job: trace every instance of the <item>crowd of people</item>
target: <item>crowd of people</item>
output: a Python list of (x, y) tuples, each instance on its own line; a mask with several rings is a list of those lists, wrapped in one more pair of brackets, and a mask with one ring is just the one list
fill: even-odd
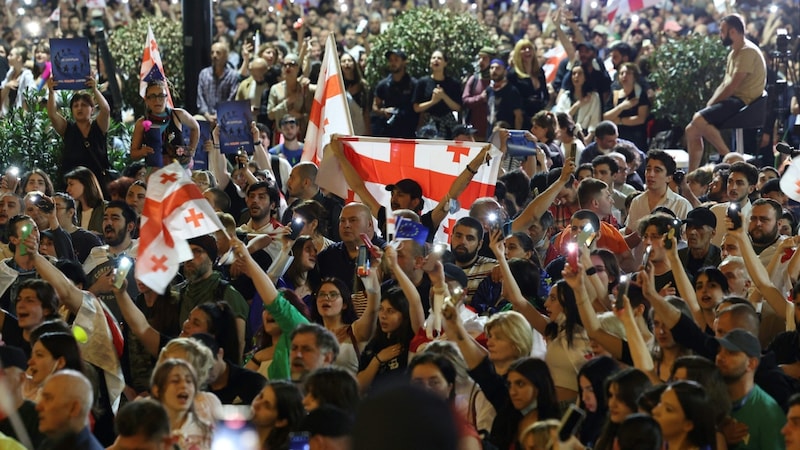
[[(312, 449), (800, 449), (800, 364), (797, 302), (800, 297), (799, 206), (780, 187), (785, 167), (731, 152), (717, 127), (761, 95), (774, 72), (768, 63), (776, 29), (798, 30), (796, 4), (738, 5), (740, 15), (703, 2), (636, 11), (607, 24), (603, 8), (570, 11), (545, 3), (499, 2), (446, 5), (481, 20), (492, 42), (475, 54), (475, 73), (463, 81), (449, 72), (447, 43), (429, 54), (429, 73), (409, 74), (407, 49), (398, 46), (380, 55), (388, 75), (372, 87), (363, 75), (371, 45), (409, 5), (399, 1), (306, 5), (298, 23), (299, 6), (229, 0), (215, 2), (211, 65), (200, 72), (196, 105), (169, 106), (169, 86), (151, 78), (144, 93), (145, 114), (134, 122), (129, 164), (118, 179), (111, 169), (107, 140), (111, 109), (103, 72), (59, 106), (46, 45), (29, 41), (33, 37), (75, 37), (155, 15), (180, 20), (180, 5), (172, 2), (110, 2), (100, 9), (65, 0), (32, 5), (5, 3), (7, 74), (0, 90), (1, 115), (30, 107), (25, 91), (36, 90), (65, 149), (58, 175), (34, 167), (6, 168), (0, 184), (0, 447), (48, 449), (210, 448), (216, 440), (274, 450), (306, 445)], [(496, 133), (502, 163), (494, 194), (463, 205), (470, 213), (448, 224), (449, 243), (434, 243), (434, 236), (482, 166), (497, 154), (486, 144), (461, 171), (442, 198), (431, 198), (418, 179), (403, 178), (389, 185), (392, 213), (427, 233), (428, 240), (386, 235), (388, 210), (366, 187), (338, 135), (324, 148), (360, 201), (349, 203), (319, 187), (317, 165), (301, 157), (325, 41), (330, 32), (338, 38), (342, 75), (356, 135), (483, 142)], [(183, 165), (226, 229), (188, 240), (192, 254), (163, 295), (140, 280), (134, 268), (150, 173), (174, 160)], [(730, 50), (725, 78), (686, 127), (688, 171), (678, 167), (674, 154), (657, 148), (652, 123), (657, 87), (648, 83), (649, 55), (657, 45), (696, 34), (716, 34)], [(253, 154), (226, 155), (220, 151), (217, 106), (228, 99), (251, 101)], [(748, 154), (783, 137), (767, 124)], [(530, 156), (509, 152), (513, 135), (531, 142)], [(783, 119), (799, 114), (796, 96), (790, 89)], [(548, 50), (561, 45), (568, 56), (551, 67)], [(704, 140), (714, 146), (717, 162), (704, 165)], [(564, 415), (583, 417), (573, 429), (560, 424)], [(212, 137), (200, 145), (201, 122), (208, 122)], [(207, 169), (193, 167), (196, 155), (206, 153)], [(30, 23), (46, 23), (32, 37)]]

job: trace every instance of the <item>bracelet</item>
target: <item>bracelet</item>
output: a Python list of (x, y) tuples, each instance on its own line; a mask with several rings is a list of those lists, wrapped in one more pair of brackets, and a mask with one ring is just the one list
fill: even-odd
[(597, 273), (597, 269), (595, 267), (591, 267), (587, 269), (586, 268), (585, 272), (587, 276), (595, 275)]
[(385, 362), (380, 360), (377, 354), (373, 358), (379, 362), (379, 364), (383, 365)]
[(476, 175), (478, 171), (477, 170), (473, 170), (468, 164), (466, 167), (466, 170), (470, 172), (471, 174)]
[(260, 367), (262, 363), (262, 362), (255, 357), (255, 355), (251, 357), (250, 362), (253, 362), (256, 366)]
[(255, 140), (253, 144), (257, 146), (262, 144), (262, 141), (261, 140), (257, 140), (256, 142)]

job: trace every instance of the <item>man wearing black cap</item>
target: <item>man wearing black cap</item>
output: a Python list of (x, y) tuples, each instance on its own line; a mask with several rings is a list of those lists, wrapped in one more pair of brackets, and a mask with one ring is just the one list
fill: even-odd
[(491, 85), (486, 89), (489, 104), (488, 109), (488, 122), (492, 128), (500, 121), (507, 123), (509, 127), (519, 130), (523, 127), (523, 114), (521, 97), (519, 92), (514, 86), (507, 83), (506, 74), (506, 64), (500, 59), (493, 59), (490, 64), (490, 71)]
[(480, 49), (478, 53), (478, 65), (476, 73), (470, 76), (464, 86), (462, 97), (462, 104), (465, 111), (465, 122), (471, 125), (477, 129), (478, 135), (482, 138), (488, 136), (487, 111), (488, 106), (487, 101), (488, 97), (486, 91), (490, 84), (490, 60), (496, 57), (496, 50), (492, 47), (485, 46)]
[[(611, 80), (602, 62), (597, 59), (597, 53), (593, 44), (588, 42), (581, 42), (575, 45), (578, 52), (581, 65), (583, 67), (586, 79), (586, 87), (592, 87), (599, 93), (604, 104), (606, 103), (610, 95)], [(563, 91), (572, 91), (573, 87), (571, 77), (565, 76), (563, 79), (561, 89)], [(570, 74), (572, 66), (569, 63), (567, 68)]]
[(310, 412), (303, 420), (300, 427), (301, 430), (308, 432), (309, 436), (309, 450), (348, 450), (352, 448), (351, 435), (354, 420), (347, 412), (331, 405), (323, 405)]
[(178, 286), (180, 307), (179, 320), (181, 324), (188, 318), (192, 309), (199, 304), (223, 300), (228, 303), (236, 317), (237, 332), (240, 345), (240, 353), (244, 351), (245, 331), (249, 309), (248, 305), (240, 293), (231, 285), (223, 280), (221, 274), (213, 269), (213, 264), (217, 257), (217, 247), (215, 238), (209, 234), (187, 240), (194, 256), (183, 264), (183, 273), (186, 280)]
[(403, 50), (393, 49), (385, 53), (390, 73), (385, 79), (381, 80), (375, 88), (373, 110), (372, 131), (375, 136), (406, 138), (414, 138), (418, 122), (418, 115), (413, 109), (413, 95), (417, 81), (406, 72), (406, 64), (407, 56)]
[(686, 226), (686, 231), (687, 247), (679, 250), (678, 254), (687, 274), (691, 275), (698, 273), (699, 269), (709, 266), (717, 267), (721, 261), (721, 249), (710, 242), (716, 231), (717, 219), (713, 212), (704, 207), (699, 207), (690, 211), (683, 222)]

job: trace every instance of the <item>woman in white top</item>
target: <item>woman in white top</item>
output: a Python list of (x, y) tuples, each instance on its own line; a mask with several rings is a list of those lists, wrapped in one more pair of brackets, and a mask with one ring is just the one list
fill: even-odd
[(594, 131), (595, 126), (602, 120), (602, 114), (601, 101), (598, 93), (590, 86), (586, 84), (586, 76), (581, 65), (576, 63), (571, 70), (571, 79), (573, 87), (571, 91), (562, 91), (558, 97), (554, 112), (559, 113), (568, 113), (574, 120), (578, 124), (591, 135)]
[(523, 296), (505, 258), (505, 245), (502, 231), (494, 231), (490, 239), (490, 246), (501, 268), (503, 283), (502, 295), (512, 303), (514, 309), (524, 315), (532, 327), (547, 338), (547, 347), (545, 359), (555, 384), (557, 398), (560, 403), (576, 401), (578, 392), (577, 375), (580, 368), (586, 361), (586, 357), (592, 353), (588, 337), (581, 324), (574, 293), (567, 283), (562, 280), (553, 286), (544, 305), (549, 315), (542, 314)]
[(25, 68), (25, 64), (28, 59), (28, 50), (23, 46), (15, 46), (10, 52), (7, 59), (10, 67), (2, 83), (0, 91), (0, 114), (5, 117), (10, 111), (24, 106), (25, 95), (28, 90), (35, 89), (34, 77), (32, 73), (29, 69)]
[(212, 427), (198, 418), (194, 411), (194, 401), (198, 388), (197, 377), (192, 367), (188, 362), (178, 359), (167, 359), (158, 365), (154, 370), (151, 383), (151, 392), (154, 398), (164, 406), (170, 420), (170, 426), (173, 438), (177, 447), (183, 449), (202, 450), (211, 448), (212, 434)]

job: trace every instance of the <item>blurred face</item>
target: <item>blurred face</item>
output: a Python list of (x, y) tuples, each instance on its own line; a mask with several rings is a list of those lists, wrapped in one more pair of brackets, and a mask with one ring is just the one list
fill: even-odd
[(728, 194), (728, 200), (733, 202), (740, 203), (744, 201), (754, 190), (754, 186), (750, 185), (746, 177), (743, 173), (733, 172), (729, 174), (727, 186)]
[(746, 273), (743, 264), (728, 262), (720, 265), (719, 268), (725, 276), (728, 282), (730, 294), (746, 297), (749, 288), (750, 280)]
[(331, 318), (338, 317), (341, 315), (344, 308), (344, 302), (341, 293), (335, 285), (330, 283), (325, 283), (320, 288), (316, 299), (316, 303), (319, 314), (324, 318)]
[(764, 170), (759, 173), (758, 181), (756, 186), (757, 187), (755, 188), (760, 190), (763, 185), (769, 180), (777, 178), (777, 175), (773, 172), (769, 170)]
[(406, 60), (399, 56), (395, 54), (391, 54), (388, 59), (388, 65), (390, 73), (394, 74), (398, 74), (403, 72), (406, 66)]
[(372, 227), (371, 216), (361, 207), (357, 205), (347, 205), (341, 211), (339, 223), (339, 230), (342, 241), (346, 243), (355, 243), (360, 242), (359, 234), (364, 233), (370, 234)]
[(191, 407), (194, 400), (196, 389), (192, 374), (186, 367), (180, 366), (176, 366), (171, 369), (162, 392), (158, 392), (158, 398), (168, 411), (174, 411), (187, 412)]
[(82, 183), (76, 179), (67, 179), (67, 184), (66, 191), (71, 197), (77, 201), (81, 199), (84, 193), (84, 187)]
[(656, 339), (660, 348), (665, 349), (670, 349), (675, 348), (677, 344), (675, 342), (671, 333), (670, 329), (664, 323), (658, 314), (653, 314), (653, 331)]
[(20, 214), (21, 210), (20, 202), (18, 198), (14, 195), (9, 194), (4, 196), (0, 197), (0, 225), (4, 225), (8, 223), (8, 219), (16, 215)]
[(606, 268), (605, 263), (602, 258), (598, 255), (591, 255), (590, 258), (594, 267), (597, 272), (597, 274), (600, 278), (604, 285), (608, 285), (610, 282), (609, 276)]
[(24, 191), (26, 193), (34, 191), (46, 192), (46, 181), (42, 176), (37, 173), (33, 173), (29, 177), (25, 186)]
[[(227, 63), (228, 56), (228, 52), (224, 44), (218, 43), (212, 45), (211, 50), (211, 58), (213, 66), (219, 66)], [(222, 24), (224, 28), (224, 23), (222, 23)]]
[(509, 237), (505, 239), (505, 255), (506, 259), (517, 258), (529, 259), (531, 255), (531, 251), (525, 251), (521, 246), (517, 237), (513, 236), (509, 236)]
[(149, 110), (156, 113), (163, 113), (166, 109), (168, 93), (165, 86), (155, 85), (147, 88), (145, 98), (146, 105)]
[(739, 380), (747, 373), (748, 367), (749, 359), (744, 352), (736, 352), (728, 350), (721, 346), (717, 354), (716, 359), (716, 364), (720, 371), (724, 379), (728, 382), (734, 382)]
[(451, 249), (457, 261), (464, 263), (468, 263), (474, 258), (477, 253), (481, 243), (478, 237), (478, 231), (471, 227), (463, 225), (455, 226), (451, 239)]
[(93, 109), (93, 105), (89, 103), (85, 100), (81, 99), (82, 100), (77, 100), (72, 104), (71, 108), (73, 116), (76, 120), (87, 120), (91, 117)]
[(378, 313), (378, 318), (380, 330), (384, 333), (389, 334), (397, 331), (400, 327), (403, 321), (403, 315), (401, 311), (394, 308), (388, 300), (382, 300)]
[(581, 86), (585, 83), (586, 77), (585, 79), (585, 74), (581, 66), (576, 66), (572, 71), (571, 78), (574, 86)]
[(297, 333), (292, 340), (290, 353), (291, 363), (291, 376), (292, 380), (297, 381), (302, 380), (307, 374), (332, 361), (332, 355), (323, 353), (317, 344), (316, 337), (313, 333)]
[(518, 351), (513, 344), (513, 342), (498, 330), (493, 328), (486, 331), (487, 339), (487, 347), (489, 354), (489, 359), (494, 362), (506, 362), (514, 360), (520, 356)]
[(252, 402), (251, 407), (253, 424), (258, 428), (268, 428), (275, 427), (279, 419), (279, 415), (276, 395), (272, 387), (267, 384), (261, 391)]
[(671, 176), (667, 174), (667, 170), (665, 166), (661, 161), (654, 159), (650, 159), (647, 163), (645, 170), (645, 180), (647, 189), (655, 190), (659, 191), (665, 188), (670, 180)]
[(779, 234), (786, 236), (790, 236), (794, 235), (791, 221), (782, 217), (778, 222), (779, 226)]
[(39, 418), (39, 431), (44, 434), (50, 436), (55, 436), (63, 432), (70, 420), (74, 409), (78, 407), (73, 399), (68, 395), (64, 393), (69, 387), (65, 381), (60, 378), (56, 378), (51, 380), (43, 386), (39, 401), (36, 406)]
[(526, 378), (513, 370), (508, 373), (507, 382), (510, 399), (515, 409), (522, 410), (531, 405), (538, 395), (538, 389)]
[(32, 347), (31, 356), (28, 361), (28, 366), (27, 373), (32, 383), (36, 386), (41, 385), (49, 375), (63, 368), (64, 364), (63, 358), (54, 358), (51, 352), (38, 340)]
[(595, 395), (594, 389), (589, 379), (582, 375), (579, 378), (579, 383), (581, 394), (581, 400), (583, 404), (584, 409), (592, 413), (596, 412), (598, 407), (596, 393)]
[(646, 228), (643, 238), (645, 245), (650, 245), (652, 248), (650, 259), (651, 262), (663, 262), (666, 256), (664, 252), (663, 243), (663, 234), (659, 232), (658, 228), (654, 225), (651, 225)]
[(723, 259), (729, 256), (741, 256), (740, 250), (737, 244), (731, 240), (729, 240), (724, 237), (721, 246), (721, 256)]
[(209, 276), (212, 270), (212, 262), (207, 252), (202, 247), (195, 245), (190, 245), (194, 257), (184, 263), (184, 274), (187, 279), (191, 281), (199, 281)]
[(440, 51), (434, 51), (431, 56), (430, 61), (430, 67), (433, 72), (443, 72), (447, 65), (443, 53)]
[(356, 64), (354, 58), (347, 53), (344, 53), (340, 59), (340, 64), (343, 72), (353, 73)]
[(41, 300), (39, 299), (35, 290), (26, 288), (21, 290), (18, 295), (15, 305), (18, 323), (19, 327), (25, 330), (31, 330), (43, 322), (46, 315), (52, 314), (54, 311), (46, 310), (43, 309)]
[(416, 198), (412, 198), (410, 194), (406, 193), (399, 189), (392, 189), (391, 198), (391, 205), (393, 210), (400, 209), (408, 209), (415, 210), (419, 204), (421, 200)]
[(499, 64), (495, 63), (490, 66), (490, 79), (496, 82), (501, 81), (505, 78), (506, 71), (505, 67)]
[(617, 383), (611, 383), (608, 388), (608, 397), (609, 419), (612, 422), (618, 424), (622, 422), (626, 417), (635, 412), (628, 407), (627, 405), (619, 396), (620, 389)]
[(787, 416), (787, 422), (781, 430), (781, 433), (784, 437), (786, 450), (800, 450), (800, 405), (795, 405), (790, 407)]
[(653, 410), (652, 414), (654, 419), (659, 423), (663, 435), (665, 439), (675, 438), (687, 434), (693, 427), (692, 422), (688, 420), (678, 398), (677, 394), (669, 387), (662, 394), (659, 402)]
[(182, 328), (181, 337), (188, 337), (198, 333), (207, 333), (209, 329), (209, 318), (207, 314), (198, 308), (196, 307), (191, 310), (189, 315), (183, 324)]
[(563, 307), (558, 300), (558, 292), (559, 288), (554, 286), (551, 290), (545, 302), (545, 308), (551, 320), (556, 320), (561, 313), (563, 313)]
[(773, 242), (778, 236), (778, 229), (776, 212), (770, 205), (757, 205), (752, 208), (749, 224), (749, 234), (754, 244), (760, 244), (764, 245)]
[(142, 214), (146, 198), (146, 190), (143, 186), (137, 185), (131, 185), (126, 195), (126, 203), (134, 209), (138, 215)]
[(596, 137), (596, 141), (599, 149), (604, 150), (611, 150), (616, 146), (618, 137), (617, 135), (607, 135), (602, 137)]
[(695, 288), (698, 301), (702, 309), (707, 310), (713, 310), (719, 302), (721, 302), (725, 294), (718, 283), (710, 279), (706, 274), (702, 273), (697, 278), (695, 284)]
[(715, 229), (705, 225), (695, 226), (697, 225), (687, 225), (686, 230), (687, 241), (689, 249), (694, 249), (701, 250), (708, 249), (711, 241), (711, 239), (714, 234)]
[(608, 164), (600, 164), (594, 167), (594, 177), (599, 180), (604, 182), (609, 186), (613, 185), (613, 175), (610, 168)]
[(303, 252), (301, 256), (301, 265), (304, 270), (309, 270), (313, 269), (316, 265), (317, 257), (317, 251), (316, 247), (313, 242), (314, 241), (309, 240), (304, 244), (303, 248)]
[(453, 388), (452, 384), (448, 383), (444, 376), (436, 365), (432, 363), (416, 365), (411, 373), (411, 382), (416, 385), (428, 390), (446, 400), (448, 399)]
[(631, 70), (627, 67), (624, 66), (620, 69), (619, 74), (619, 79), (621, 84), (629, 84), (633, 82), (635, 77), (635, 76)]

